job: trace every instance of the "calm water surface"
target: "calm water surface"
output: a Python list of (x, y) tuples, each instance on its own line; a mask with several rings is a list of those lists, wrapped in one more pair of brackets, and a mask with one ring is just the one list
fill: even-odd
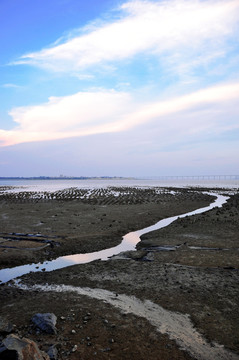
[(65, 189), (73, 187), (84, 189), (91, 189), (113, 187), (193, 187), (218, 188), (222, 188), (239, 189), (239, 180), (207, 180), (185, 179), (155, 180), (149, 179), (145, 180), (139, 179), (98, 179), (76, 180), (66, 180), (0, 180), (0, 186), (13, 186), (17, 188), (13, 191), (39, 191), (37, 192), (46, 191), (51, 192)]

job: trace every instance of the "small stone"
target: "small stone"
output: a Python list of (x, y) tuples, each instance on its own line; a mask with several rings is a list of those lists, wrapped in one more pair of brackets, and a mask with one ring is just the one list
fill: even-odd
[(77, 345), (74, 345), (71, 351), (72, 353), (76, 351), (78, 347)]
[(109, 341), (109, 343), (114, 343), (115, 341), (112, 337)]
[(47, 352), (48, 355), (51, 360), (57, 360), (58, 358), (58, 353), (57, 349), (55, 345), (54, 345), (50, 346), (50, 347)]
[(142, 260), (147, 261), (154, 261), (154, 253), (152, 252), (148, 252), (143, 258)]
[(76, 334), (76, 331), (74, 329), (70, 332), (73, 334)]
[(61, 320), (65, 320), (67, 319), (63, 316), (61, 316), (60, 318)]
[(1, 333), (5, 334), (4, 333), (8, 334), (12, 332), (13, 331), (15, 326), (6, 320), (4, 318), (0, 317), (0, 333)]

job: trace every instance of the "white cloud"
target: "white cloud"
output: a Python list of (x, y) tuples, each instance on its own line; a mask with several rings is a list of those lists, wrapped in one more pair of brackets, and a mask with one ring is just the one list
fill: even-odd
[(62, 131), (81, 130), (83, 133), (85, 129), (94, 128), (103, 124), (110, 126), (110, 124), (116, 123), (123, 114), (132, 111), (133, 102), (129, 94), (121, 92), (117, 92), (113, 90), (109, 91), (105, 91), (90, 92), (80, 92), (73, 95), (62, 97), (50, 97), (47, 103), (36, 106), (19, 107), (9, 112), (9, 114), (13, 117), (14, 121), (18, 123), (23, 131), (39, 132), (47, 130), (50, 133)]
[(232, 35), (239, 18), (239, 0), (212, 0), (204, 1), (194, 0), (142, 1), (135, 1), (125, 2), (120, 9), (122, 13), (120, 19), (90, 27), (88, 32), (72, 38), (61, 44), (22, 56), (16, 63), (29, 64), (47, 68), (53, 71), (74, 72), (93, 65), (118, 61), (133, 57), (138, 54), (147, 52), (157, 56), (162, 55), (172, 57), (171, 62), (176, 52), (180, 57), (186, 52), (199, 56), (197, 61), (206, 61), (201, 55), (203, 51), (209, 61), (221, 55), (221, 45), (227, 36)]
[[(239, 128), (238, 119), (238, 113), (239, 83), (210, 87), (190, 94), (163, 101), (144, 103), (140, 102), (127, 93), (112, 91), (81, 92), (70, 96), (62, 97), (51, 97), (47, 103), (36, 106), (22, 107), (13, 109), (10, 114), (18, 125), (12, 131), (0, 130), (0, 142), (4, 146), (27, 142), (62, 139), (72, 137), (77, 137), (103, 133), (126, 131), (140, 125), (148, 126), (148, 123), (157, 123), (157, 135), (160, 142), (164, 144), (177, 142), (180, 136), (186, 143), (193, 137), (199, 137), (206, 132), (209, 136)], [(235, 114), (227, 118), (227, 114), (232, 108)], [(224, 116), (219, 116), (222, 111)]]
[(59, 97), (51, 97), (47, 103), (36, 106), (18, 107), (9, 112), (13, 119), (18, 125), (14, 130), (10, 131), (0, 130), (0, 141), (7, 145), (25, 142), (60, 139), (77, 136), (82, 136), (99, 133), (119, 131), (121, 129), (119, 119), (128, 112), (131, 113), (135, 105), (133, 100), (129, 94), (121, 92), (111, 91), (99, 91), (95, 92), (80, 92), (71, 96)]
[(9, 83), (5, 83), (7, 84), (3, 84), (2, 87), (5, 88), (10, 88), (17, 89), (22, 87), (20, 86), (15, 84)]

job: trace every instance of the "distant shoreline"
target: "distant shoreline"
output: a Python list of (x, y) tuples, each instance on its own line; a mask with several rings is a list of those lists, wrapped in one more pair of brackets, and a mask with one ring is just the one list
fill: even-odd
[(112, 179), (116, 180), (123, 179), (129, 180), (130, 179), (136, 179), (132, 177), (119, 177), (115, 176), (115, 177), (106, 176), (98, 177), (82, 177), (84, 176), (78, 177), (69, 177), (65, 176), (55, 177), (39, 176), (41, 177), (0, 177), (0, 180), (105, 180)]
[(127, 177), (121, 176), (68, 176), (48, 176), (16, 177), (0, 177), (0, 180), (162, 180), (160, 181), (167, 180), (239, 180), (239, 175), (167, 175), (161, 176), (149, 176), (147, 177), (143, 176), (135, 177), (131, 176)]

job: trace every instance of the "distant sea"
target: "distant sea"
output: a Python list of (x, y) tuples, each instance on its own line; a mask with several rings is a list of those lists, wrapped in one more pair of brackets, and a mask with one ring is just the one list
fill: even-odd
[(150, 187), (181, 187), (185, 188), (190, 187), (199, 187), (212, 188), (239, 189), (239, 179), (232, 180), (232, 179), (225, 180), (225, 179), (187, 179), (124, 179), (90, 179), (74, 180), (68, 179), (46, 180), (35, 180), (21, 179), (17, 180), (7, 179), (0, 179), (0, 186), (14, 186), (16, 191), (47, 191), (51, 192), (64, 189), (70, 188), (72, 187), (84, 189), (89, 189), (113, 187), (143, 187), (141, 188)]

